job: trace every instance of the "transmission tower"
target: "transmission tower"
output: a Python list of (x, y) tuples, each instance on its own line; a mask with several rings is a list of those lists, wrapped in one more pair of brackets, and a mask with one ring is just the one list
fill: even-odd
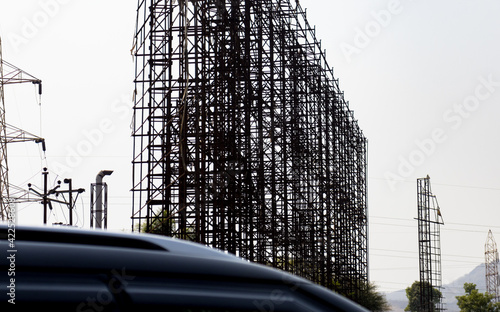
[(486, 287), (486, 291), (491, 294), (495, 296), (493, 300), (498, 303), (500, 298), (499, 287), (500, 281), (498, 268), (499, 258), (497, 247), (493, 234), (491, 230), (489, 230), (488, 236), (487, 240), (485, 244), (485, 269)]
[(418, 225), (419, 255), (420, 283), (420, 305), (423, 312), (443, 311), (442, 297), (437, 298), (434, 289), (441, 291), (442, 286), (441, 265), (440, 226), (444, 224), (436, 196), (432, 194), (429, 175), (425, 178), (417, 179)]
[(45, 143), (43, 139), (39, 137), (13, 126), (7, 124), (6, 120), (4, 96), (4, 86), (10, 84), (31, 83), (39, 85), (39, 94), (41, 94), (41, 80), (37, 79), (11, 64), (3, 60), (1, 38), (0, 39), (0, 216), (1, 220), (5, 220), (11, 203), (16, 200), (11, 197), (9, 188), (8, 169), (7, 143), (33, 141), (43, 144), (43, 150), (45, 150)]
[(307, 20), (305, 12), (296, 2), (271, 0), (147, 0), (139, 1), (136, 34), (133, 51), (136, 58), (135, 96), (133, 134), (134, 141), (132, 229), (157, 233), (192, 240), (231, 252), (246, 259), (289, 271), (356, 299), (368, 279), (368, 245), (366, 189), (366, 140), (326, 60), (326, 55)]

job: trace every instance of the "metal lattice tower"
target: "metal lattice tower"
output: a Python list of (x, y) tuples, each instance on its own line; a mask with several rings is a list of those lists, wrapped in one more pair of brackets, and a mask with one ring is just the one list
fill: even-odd
[(138, 2), (137, 29), (133, 51), (136, 61), (134, 120), (133, 197), (132, 226), (134, 230), (158, 233), (195, 241), (228, 251), (249, 260), (270, 265), (302, 276), (356, 299), (368, 277), (366, 178), (366, 140), (345, 100), (312, 27), (308, 24), (304, 10), (288, 1), (256, 0), (151, 1)]
[(5, 114), (4, 91), (4, 85), (2, 48), (1, 43), (1, 37), (0, 40), (0, 102), (1, 100), (0, 106), (0, 217), (2, 221), (6, 219), (7, 214), (9, 210), (9, 184), (8, 175), (7, 152), (7, 144), (6, 140), (1, 138), (6, 138), (6, 125)]
[(419, 252), (420, 288), (420, 305), (423, 312), (439, 311), (443, 310), (442, 297), (436, 298), (433, 288), (441, 291), (442, 286), (441, 259), (440, 225), (444, 224), (436, 196), (432, 194), (429, 175), (425, 178), (417, 179), (418, 224)]
[[(45, 144), (44, 139), (20, 129), (6, 123), (5, 105), (4, 98), (4, 86), (10, 84), (28, 83), (39, 84), (39, 92), (41, 95), (41, 80), (37, 79), (11, 64), (3, 60), (1, 40), (0, 38), (0, 219), (5, 221), (11, 203), (17, 201), (17, 196), (24, 196), (25, 191), (19, 192), (19, 188), (9, 185), (8, 172), (7, 143), (33, 141)], [(11, 187), (16, 194), (13, 198), (10, 192)]]
[(500, 299), (500, 295), (499, 291), (500, 279), (498, 269), (499, 257), (496, 243), (491, 230), (489, 230), (488, 236), (487, 240), (485, 244), (485, 269), (486, 287), (486, 291), (491, 294), (495, 295), (494, 301), (499, 303)]

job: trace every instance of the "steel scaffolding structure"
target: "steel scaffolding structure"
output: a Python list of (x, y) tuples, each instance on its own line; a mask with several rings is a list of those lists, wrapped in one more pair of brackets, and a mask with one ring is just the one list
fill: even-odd
[(433, 289), (441, 291), (442, 286), (441, 261), (440, 225), (444, 224), (436, 196), (432, 194), (429, 175), (425, 178), (417, 179), (418, 224), (419, 254), (420, 286), (420, 306), (422, 312), (431, 312), (444, 310), (441, 296), (437, 297), (436, 293)]
[(494, 302), (500, 302), (500, 294), (499, 292), (500, 278), (498, 269), (499, 257), (497, 246), (495, 239), (491, 230), (489, 230), (488, 236), (487, 240), (485, 244), (485, 268), (486, 290), (487, 292), (495, 296), (493, 299)]
[(368, 267), (366, 181), (366, 140), (343, 95), (303, 9), (286, 1), (258, 0), (162, 0), (140, 0), (138, 4), (137, 28), (133, 52), (136, 58), (135, 96), (133, 134), (134, 143), (132, 228), (136, 231), (153, 232), (195, 241), (228, 251), (249, 260), (270, 265), (302, 276), (356, 299), (368, 279)]

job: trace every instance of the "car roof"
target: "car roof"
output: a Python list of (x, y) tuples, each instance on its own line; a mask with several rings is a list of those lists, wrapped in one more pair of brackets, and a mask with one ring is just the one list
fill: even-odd
[[(303, 279), (263, 265), (253, 263), (228, 253), (196, 243), (170, 237), (151, 234), (137, 233), (126, 233), (101, 230), (85, 230), (72, 227), (48, 226), (16, 226), (15, 241), (17, 245), (24, 245), (29, 244), (31, 248), (20, 248), (26, 255), (25, 259), (39, 258), (38, 264), (50, 268), (71, 266), (75, 269), (86, 266), (105, 269), (112, 265), (119, 265), (139, 269), (143, 272), (169, 272), (174, 265), (165, 265), (165, 261), (175, 261), (175, 271), (180, 272), (199, 274), (207, 274), (253, 278), (263, 278), (280, 282), (284, 279), (299, 283), (310, 282)], [(0, 223), (0, 237), (7, 241), (7, 224)], [(81, 253), (79, 261), (73, 264), (68, 263), (75, 253)], [(145, 261), (149, 262), (147, 266), (142, 265)], [(206, 273), (206, 268), (210, 268), (211, 272)]]
[[(101, 246), (108, 246), (128, 248), (144, 250), (158, 250), (167, 251), (173, 254), (178, 255), (214, 258), (225, 260), (229, 260), (240, 261), (241, 259), (233, 255), (196, 243), (170, 237), (152, 234), (136, 233), (116, 232), (98, 229), (94, 230), (87, 230), (74, 227), (64, 226), (16, 226), (16, 240), (61, 243)], [(8, 228), (7, 224), (1, 223), (0, 228), (4, 231)]]

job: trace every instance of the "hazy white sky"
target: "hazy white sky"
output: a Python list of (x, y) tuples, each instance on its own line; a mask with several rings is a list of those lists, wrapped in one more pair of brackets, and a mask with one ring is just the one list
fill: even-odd
[[(437, 196), (445, 223), (441, 232), (443, 271), (443, 282), (449, 282), (465, 274), (484, 260), (484, 246), (489, 228), (500, 241), (500, 140), (500, 60), (500, 2), (491, 0), (472, 1), (456, 0), (427, 1), (393, 0), (350, 1), (328, 0), (299, 0), (302, 7), (307, 9), (309, 23), (316, 26), (317, 35), (327, 53), (327, 58), (369, 142), (368, 178), (370, 226), (370, 278), (385, 291), (403, 289), (418, 279), (416, 179), (430, 174), (433, 193)], [(137, 1), (111, 0), (32, 0), (16, 1), (0, 0), (0, 29), (4, 59), (43, 80), (42, 105), (38, 104), (33, 85), (7, 86), (6, 93), (7, 122), (42, 136), (47, 140), (47, 159), (41, 159), (38, 144), (26, 143), (8, 146), (11, 183), (23, 186), (30, 182), (41, 187), (41, 166), (49, 165), (49, 181), (72, 177), (74, 186), (87, 189), (77, 208), (78, 226), (89, 227), (90, 186), (99, 170), (110, 169), (115, 173), (105, 179), (109, 186), (109, 229), (130, 229), (132, 140), (130, 134), (134, 65), (130, 52), (135, 26)], [(19, 224), (42, 224), (42, 205), (34, 203), (20, 206)], [(48, 222), (66, 222), (62, 207), (55, 208)]]

